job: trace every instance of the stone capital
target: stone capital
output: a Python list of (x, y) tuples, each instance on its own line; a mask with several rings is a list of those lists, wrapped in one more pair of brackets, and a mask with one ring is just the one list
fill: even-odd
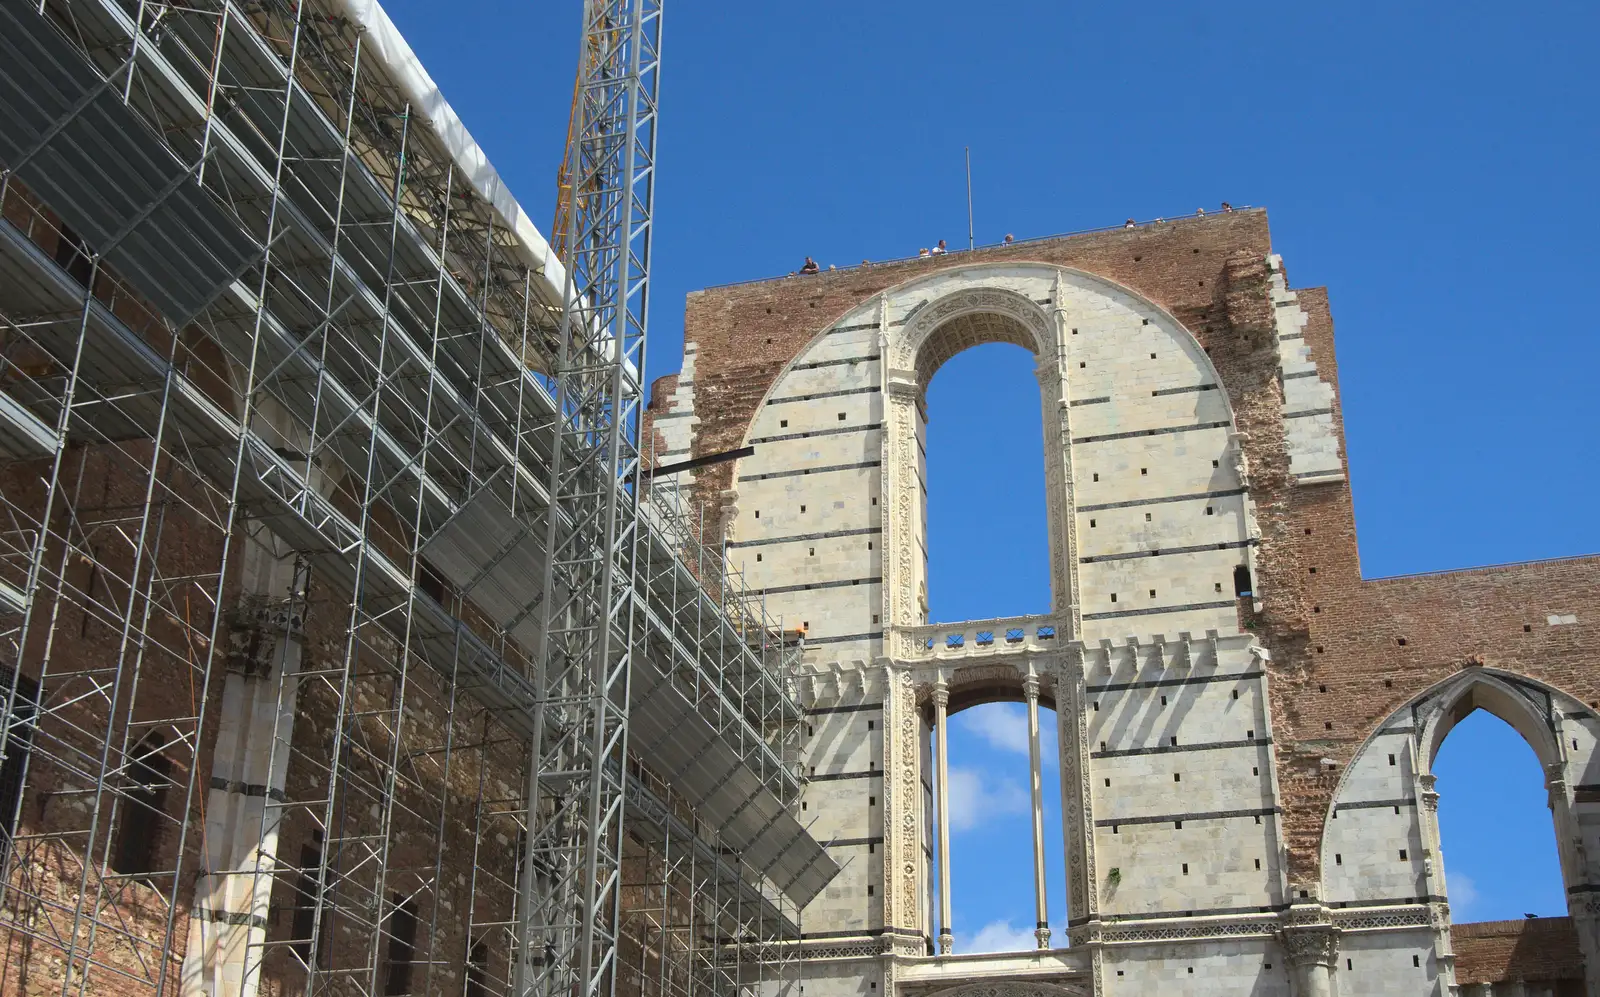
[(1320, 966), (1333, 967), (1337, 961), (1339, 929), (1330, 924), (1289, 925), (1280, 930), (1279, 938), (1291, 966)]
[(1039, 696), (1041, 683), (1039, 676), (1035, 673), (1031, 672), (1023, 678), (1023, 692), (1026, 699), (1031, 703), (1037, 700)]

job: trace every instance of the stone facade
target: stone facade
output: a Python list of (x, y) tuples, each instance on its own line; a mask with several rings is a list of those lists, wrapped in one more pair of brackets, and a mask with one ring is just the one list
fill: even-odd
[[(652, 434), (673, 461), (754, 445), (753, 456), (705, 467), (683, 481), (773, 614), (807, 633), (806, 815), (845, 870), (803, 914), (812, 997), (896, 991), (923, 993), (1038, 993), (1440, 994), (1457, 993), (1446, 884), (1438, 847), (1430, 762), (1448, 728), (1476, 707), (1492, 710), (1525, 734), (1546, 767), (1576, 936), (1590, 964), (1600, 968), (1597, 788), (1600, 670), (1593, 667), (1600, 559), (1586, 558), (1369, 581), (1359, 573), (1329, 302), (1323, 288), (1293, 289), (1270, 243), (1265, 212), (1252, 210), (920, 260), (712, 289), (689, 295), (684, 376), (657, 383)], [(942, 362), (982, 342), (1012, 342), (1035, 353), (1043, 407), (1052, 609), (1040, 616), (936, 625), (926, 619), (926, 386)], [(1070, 923), (1051, 949), (1005, 957), (940, 955), (932, 733), (948, 710), (1027, 694), (1057, 708)]]

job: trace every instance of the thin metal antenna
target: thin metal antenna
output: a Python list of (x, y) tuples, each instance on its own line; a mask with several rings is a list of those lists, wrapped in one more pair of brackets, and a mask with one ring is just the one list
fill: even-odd
[(974, 248), (974, 234), (970, 153), (970, 146), (964, 147), (966, 167), (967, 202), (969, 221), (969, 252)]

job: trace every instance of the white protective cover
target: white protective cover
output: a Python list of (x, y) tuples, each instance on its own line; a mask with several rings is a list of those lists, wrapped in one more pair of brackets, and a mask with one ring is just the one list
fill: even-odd
[(556, 305), (564, 301), (565, 268), (523, 210), (383, 8), (376, 0), (332, 0), (332, 5), (362, 29), (363, 57), (375, 56), (427, 126), (434, 132), (476, 193), (492, 206), (501, 223), (516, 236), (524, 261), (543, 284), (547, 300)]

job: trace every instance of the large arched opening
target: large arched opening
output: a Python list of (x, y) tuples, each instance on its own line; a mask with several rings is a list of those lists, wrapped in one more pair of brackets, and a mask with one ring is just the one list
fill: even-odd
[(927, 605), (929, 622), (987, 619), (1050, 611), (1049, 532), (1046, 518), (1044, 445), (1035, 357), (1029, 348), (993, 341), (969, 348), (946, 361), (927, 385), (922, 413), (925, 429), (924, 485), (926, 498)]
[(1487, 710), (1477, 709), (1459, 722), (1441, 744), (1432, 764), (1438, 800), (1439, 833), (1453, 921), (1458, 922), (1520, 919), (1532, 914), (1543, 918), (1567, 914), (1561, 868), (1544, 772), (1533, 749), (1511, 726)]
[(1322, 858), (1325, 901), (1336, 908), (1378, 904), (1430, 906), (1449, 917), (1432, 918), (1435, 928), (1415, 930), (1413, 966), (1445, 982), (1476, 987), (1521, 981), (1575, 985), (1584, 964), (1594, 968), (1600, 939), (1592, 900), (1600, 867), (1592, 858), (1600, 841), (1600, 795), (1589, 791), (1600, 764), (1600, 719), (1581, 703), (1543, 683), (1498, 670), (1472, 667), (1432, 688), (1383, 722), (1345, 771), (1324, 829)]
[[(962, 954), (1030, 951), (1038, 948), (1032, 829), (1033, 816), (1028, 715), (1025, 704), (1009, 696), (1006, 700), (978, 702), (955, 713), (949, 721), (949, 802), (951, 925), (955, 952)], [(1042, 700), (1038, 712), (1040, 756), (1042, 842), (1061, 841), (1060, 774), (1056, 756), (1057, 721), (1053, 701)], [(1063, 944), (1066, 917), (1065, 874), (1060, 848), (1043, 848), (1047, 908), (1054, 946)]]

